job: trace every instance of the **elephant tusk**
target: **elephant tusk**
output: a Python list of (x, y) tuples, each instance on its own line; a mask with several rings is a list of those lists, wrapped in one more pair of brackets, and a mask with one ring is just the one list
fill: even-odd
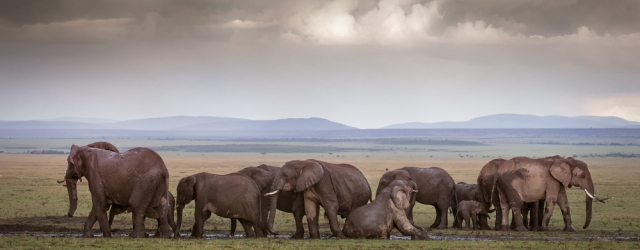
[(56, 181), (60, 184), (66, 181), (66, 179), (62, 179), (64, 180), (58, 180)]
[(596, 196), (591, 194), (585, 189), (583, 189), (587, 195), (588, 196), (593, 199), (599, 202), (604, 203), (606, 202), (603, 202), (609, 198), (607, 198), (601, 199)]
[(265, 196), (269, 196), (277, 194), (279, 191), (280, 190), (276, 190), (276, 191), (271, 192), (264, 195)]
[(593, 199), (598, 200), (595, 196), (591, 194), (585, 189), (583, 189), (587, 195), (588, 196)]
[(419, 191), (417, 190), (412, 190), (413, 193), (417, 193)]

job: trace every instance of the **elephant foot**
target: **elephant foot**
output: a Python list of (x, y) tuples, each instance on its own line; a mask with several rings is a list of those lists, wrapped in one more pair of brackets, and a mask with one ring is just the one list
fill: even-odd
[(481, 226), (480, 230), (491, 230), (492, 228), (488, 226)]
[(441, 225), (436, 228), (438, 229), (446, 229), (449, 227), (446, 225)]
[(564, 226), (566, 227), (562, 230), (565, 232), (575, 232), (575, 229), (570, 226)]
[(94, 237), (93, 233), (89, 232), (84, 232), (82, 237), (87, 238), (92, 238)]
[(291, 237), (291, 239), (304, 239), (304, 233), (299, 233), (298, 232), (294, 233)]
[(131, 238), (144, 238), (148, 237), (148, 234), (145, 232), (132, 232), (130, 235)]
[(528, 230), (526, 227), (522, 226), (516, 226), (515, 229), (515, 231), (522, 232), (527, 232)]

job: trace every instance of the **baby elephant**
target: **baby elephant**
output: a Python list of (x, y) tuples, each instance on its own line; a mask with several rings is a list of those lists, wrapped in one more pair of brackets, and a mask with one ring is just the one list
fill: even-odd
[(395, 227), (404, 235), (412, 236), (412, 239), (430, 239), (425, 228), (417, 227), (407, 218), (407, 211), (415, 201), (415, 194), (417, 191), (417, 186), (413, 181), (395, 180), (388, 185), (371, 203), (357, 208), (350, 213), (346, 219), (345, 224), (342, 230), (346, 237), (351, 238), (374, 238), (389, 239), (390, 233)]
[(489, 213), (493, 211), (487, 211), (482, 203), (477, 201), (466, 200), (459, 202), (457, 209), (456, 217), (461, 219), (467, 224), (460, 223), (462, 229), (470, 229), (470, 220), (473, 219), (473, 231), (479, 226), (478, 219), (478, 215), (483, 215), (488, 216), (488, 212)]

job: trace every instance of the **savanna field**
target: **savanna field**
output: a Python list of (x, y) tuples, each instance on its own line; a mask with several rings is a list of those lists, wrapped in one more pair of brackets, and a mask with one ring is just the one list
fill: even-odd
[[(0, 212), (0, 248), (170, 248), (288, 248), (292, 249), (309, 248), (359, 249), (382, 248), (390, 249), (417, 248), (463, 248), (472, 247), (478, 249), (500, 248), (601, 249), (640, 248), (640, 162), (639, 158), (615, 157), (585, 157), (591, 155), (604, 155), (614, 153), (627, 156), (640, 153), (640, 147), (614, 144), (596, 146), (590, 145), (564, 145), (529, 143), (514, 141), (490, 141), (482, 144), (464, 142), (407, 140), (389, 141), (363, 140), (253, 141), (212, 141), (113, 139), (109, 140), (123, 151), (132, 147), (140, 146), (153, 148), (163, 157), (171, 176), (170, 191), (174, 192), (178, 181), (183, 177), (201, 172), (224, 174), (237, 171), (245, 167), (266, 164), (280, 167), (288, 160), (311, 158), (336, 163), (349, 163), (359, 168), (367, 178), (373, 191), (377, 188), (379, 178), (385, 171), (405, 166), (427, 167), (438, 166), (446, 170), (456, 182), (476, 183), (478, 173), (485, 163), (494, 158), (509, 158), (517, 156), (540, 157), (551, 155), (575, 156), (588, 164), (595, 186), (596, 195), (609, 198), (605, 204), (594, 202), (592, 222), (587, 229), (582, 229), (585, 219), (585, 193), (576, 187), (568, 190), (574, 233), (562, 232), (563, 224), (559, 207), (555, 209), (547, 232), (462, 231), (457, 229), (429, 230), (432, 241), (386, 240), (291, 240), (284, 238), (250, 239), (227, 237), (230, 220), (213, 215), (205, 224), (205, 234), (214, 236), (204, 240), (174, 239), (130, 239), (127, 235), (132, 230), (131, 214), (118, 214), (113, 225), (116, 237), (111, 239), (96, 238), (88, 239), (71, 237), (80, 233), (91, 206), (91, 198), (86, 181), (78, 184), (78, 209), (73, 219), (65, 216), (69, 206), (66, 188), (55, 181), (63, 178), (67, 167), (66, 154), (26, 154), (25, 152), (45, 150), (68, 152), (71, 144), (84, 145), (102, 139), (0, 139)], [(432, 206), (416, 204), (414, 215), (415, 224), (426, 228), (434, 222), (435, 210)], [(275, 227), (282, 235), (292, 235), (295, 229), (292, 215), (278, 211)], [(193, 201), (185, 209), (182, 234), (188, 234), (193, 221)], [(331, 235), (327, 219), (320, 219), (321, 235)], [(146, 220), (146, 230), (151, 233), (155, 230), (156, 220)], [(202, 145), (217, 145), (215, 150), (194, 150)], [(99, 234), (97, 222), (94, 226), (94, 234)], [(235, 234), (244, 234), (240, 225)], [(454, 219), (450, 213), (449, 228)], [(493, 226), (493, 213), (488, 225)], [(392, 234), (402, 236), (395, 229)], [(271, 151), (261, 152), (266, 147)], [(342, 226), (345, 219), (339, 219)]]

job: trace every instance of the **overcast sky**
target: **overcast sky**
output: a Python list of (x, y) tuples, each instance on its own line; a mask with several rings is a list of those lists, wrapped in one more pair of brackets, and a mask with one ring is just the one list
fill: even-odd
[(508, 113), (543, 115), (613, 115), (640, 122), (640, 1), (518, 0), (447, 0), (425, 1), (397, 0), (279, 1), (111, 1), (31, 1), (0, 1), (0, 120), (42, 119), (68, 116), (104, 118), (119, 120), (178, 115), (235, 117), (253, 119), (273, 119), (295, 117), (320, 117), (360, 128), (372, 128), (406, 122), (462, 121), (489, 114)]

